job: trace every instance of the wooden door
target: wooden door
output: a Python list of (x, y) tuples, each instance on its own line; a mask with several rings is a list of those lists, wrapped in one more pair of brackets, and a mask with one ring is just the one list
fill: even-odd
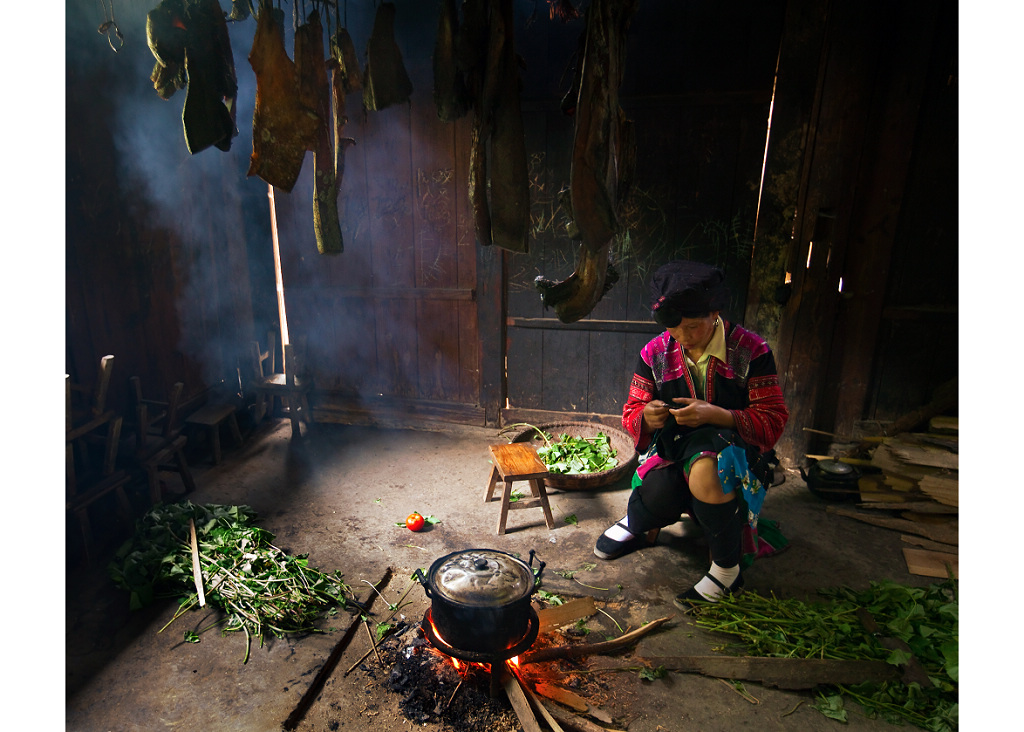
[[(404, 421), (443, 420), (483, 424), (477, 304), (477, 251), (468, 214), (467, 190), (469, 119), (445, 125), (438, 118), (432, 95), (432, 54), (437, 17), (435, 4), (398, 3), (394, 33), (414, 90), (409, 102), (365, 112), (359, 92), (347, 96), (349, 119), (343, 131), (357, 142), (346, 151), (339, 207), (345, 250), (339, 255), (322, 255), (317, 252), (312, 225), (312, 162), (309, 155), (298, 183), (290, 193), (275, 192), (288, 330), (307, 336), (315, 389), (312, 407), (316, 421), (358, 422), (382, 416)], [(348, 8), (348, 29), (359, 50), (364, 48), (372, 26), (374, 6)]]

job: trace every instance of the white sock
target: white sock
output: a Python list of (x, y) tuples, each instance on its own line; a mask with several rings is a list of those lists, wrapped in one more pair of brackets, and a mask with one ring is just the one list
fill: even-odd
[[(739, 564), (729, 568), (723, 568), (712, 561), (708, 574), (713, 576), (726, 587), (730, 587), (739, 575), (740, 571)], [(695, 585), (695, 589), (709, 600), (717, 600), (723, 595), (722, 590), (711, 580), (705, 576)]]
[(614, 541), (623, 542), (634, 538), (634, 535), (618, 524), (628, 525), (626, 516), (621, 521), (611, 526), (603, 534)]

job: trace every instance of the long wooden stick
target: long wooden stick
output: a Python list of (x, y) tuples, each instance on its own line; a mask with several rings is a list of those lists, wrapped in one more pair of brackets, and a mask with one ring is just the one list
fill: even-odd
[(791, 690), (812, 688), (817, 685), (891, 681), (899, 678), (898, 668), (883, 661), (863, 659), (845, 660), (841, 659), (709, 656), (676, 656), (672, 657), (651, 657), (642, 659), (653, 668), (663, 667), (675, 673), (694, 673), (718, 678), (758, 682), (766, 686)]
[(520, 664), (541, 662), (583, 655), (594, 655), (622, 650), (662, 625), (674, 616), (666, 616), (650, 622), (613, 640), (604, 642), (567, 646), (555, 646), (541, 649), (527, 654), (520, 660)]
[(190, 542), (194, 582), (197, 590), (198, 599), (200, 608), (206, 605), (200, 563), (196, 530), (194, 523), (194, 519), (189, 518), (190, 538)]
[(544, 719), (551, 728), (552, 732), (565, 732), (564, 730), (545, 705), (543, 705), (535, 693), (531, 691), (527, 685), (519, 682), (532, 708), (538, 714)]
[[(319, 695), (327, 679), (334, 669), (362, 621), (362, 611), (352, 622), (344, 635), (335, 646), (330, 655), (293, 711), (282, 725), (283, 729), (289, 731), (295, 730), (315, 700)], [(379, 592), (387, 585), (393, 574), (392, 568), (388, 567), (384, 575), (360, 606), (363, 611), (368, 613)]]
[(506, 669), (503, 678), (503, 687), (516, 714), (521, 726), (525, 732), (542, 732), (541, 728), (527, 697), (524, 689), (517, 677)]
[(617, 732), (619, 731), (601, 726), (581, 716), (574, 714), (563, 709), (556, 704), (546, 704), (543, 699), (538, 698), (537, 701), (566, 729), (576, 732)]

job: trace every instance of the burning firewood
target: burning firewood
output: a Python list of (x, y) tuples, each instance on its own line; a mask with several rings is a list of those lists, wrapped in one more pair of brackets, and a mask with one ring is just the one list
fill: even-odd
[(520, 660), (521, 665), (581, 656), (604, 654), (623, 650), (668, 621), (675, 616), (665, 616), (627, 633), (613, 640), (589, 644), (553, 646), (526, 653)]

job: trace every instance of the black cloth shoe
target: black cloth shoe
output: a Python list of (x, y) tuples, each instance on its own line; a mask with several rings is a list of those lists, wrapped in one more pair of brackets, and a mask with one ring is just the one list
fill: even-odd
[[(623, 541), (616, 541), (603, 534), (597, 540), (593, 553), (599, 558), (606, 560), (611, 560), (636, 550), (649, 546), (654, 541), (649, 541), (645, 534), (635, 535), (630, 539)], [(625, 530), (630, 531), (628, 527), (621, 522), (616, 524)]]
[[(691, 587), (689, 590), (676, 596), (674, 603), (675, 606), (684, 612), (690, 612), (693, 608), (701, 603), (709, 604), (717, 602), (718, 598), (710, 599), (697, 591), (695, 587)], [(744, 582), (742, 572), (741, 572), (733, 583), (727, 587), (711, 574), (704, 575), (721, 589), (723, 596), (728, 595), (737, 595), (741, 594)]]

